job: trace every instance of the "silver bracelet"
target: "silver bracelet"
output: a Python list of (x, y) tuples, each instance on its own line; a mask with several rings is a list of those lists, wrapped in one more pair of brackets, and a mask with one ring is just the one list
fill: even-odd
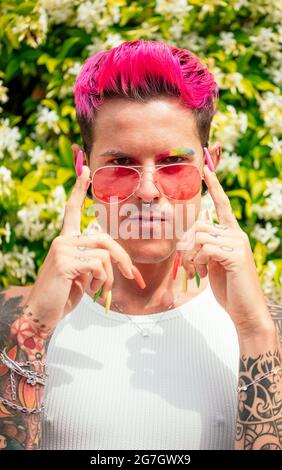
[(0, 360), (10, 371), (11, 397), (12, 401), (0, 396), (0, 402), (2, 402), (4, 406), (8, 406), (14, 410), (19, 411), (30, 414), (38, 414), (42, 412), (45, 407), (43, 401), (40, 408), (28, 408), (20, 405), (16, 403), (17, 397), (16, 388), (15, 373), (26, 378), (28, 383), (33, 386), (37, 383), (45, 386), (48, 374), (43, 374), (30, 370), (26, 370), (22, 368), (33, 364), (45, 366), (45, 362), (37, 361), (16, 362), (7, 355), (6, 347), (0, 354)]
[(23, 366), (27, 366), (31, 364), (31, 361), (27, 361), (26, 363), (18, 363), (10, 358), (7, 354), (6, 352), (6, 348), (4, 348), (4, 349), (0, 354), (0, 359), (3, 364), (10, 369), (10, 371), (16, 372), (17, 374), (27, 378), (27, 383), (34, 385), (37, 383), (44, 385), (46, 384), (46, 378), (48, 375), (41, 374), (31, 370), (27, 370), (23, 369)]
[(45, 408), (45, 406), (43, 402), (42, 403), (41, 408), (27, 408), (17, 404), (18, 403), (12, 402), (0, 396), (0, 400), (3, 404), (4, 406), (8, 406), (14, 410), (16, 410), (20, 411), (24, 413), (33, 414), (38, 414), (42, 412)]
[(273, 374), (275, 375), (280, 371), (282, 371), (282, 369), (280, 366), (279, 368), (273, 369), (252, 382), (249, 383), (249, 384), (239, 387), (238, 385), (237, 392), (239, 393), (242, 391), (246, 391), (251, 385), (255, 385), (254, 384), (259, 382), (266, 377)]

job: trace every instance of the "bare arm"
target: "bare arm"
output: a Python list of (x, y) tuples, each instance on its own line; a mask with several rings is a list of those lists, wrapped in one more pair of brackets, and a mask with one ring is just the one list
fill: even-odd
[[(41, 415), (40, 411), (31, 413), (22, 410), (26, 408), (40, 410), (43, 400), (44, 385), (37, 383), (33, 385), (27, 382), (27, 378), (15, 373), (11, 376), (10, 369), (0, 362), (0, 449), (13, 450), (17, 449), (28, 450), (40, 449), (40, 423)], [(46, 357), (46, 353), (51, 334), (35, 322), (29, 314), (29, 309), (24, 308), (31, 287), (10, 287), (0, 292), (0, 353), (5, 347), (9, 357), (17, 362), (31, 361), (28, 366), (24, 366), (25, 370), (29, 369), (40, 374), (45, 374), (44, 364)], [(15, 404), (19, 407), (11, 406)]]
[[(235, 449), (242, 450), (282, 450), (282, 352), (282, 306), (267, 298), (267, 305), (272, 317), (274, 328), (266, 331), (261, 335), (256, 336), (244, 339), (240, 342), (240, 348), (241, 354), (239, 372), (239, 386), (243, 387), (260, 378), (269, 372), (269, 375), (244, 389), (238, 393), (238, 408)], [(274, 369), (278, 371), (277, 373), (271, 373)]]

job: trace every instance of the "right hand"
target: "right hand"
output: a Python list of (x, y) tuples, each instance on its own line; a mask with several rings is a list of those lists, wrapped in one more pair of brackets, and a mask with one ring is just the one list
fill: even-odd
[[(80, 230), (81, 216), (81, 211), (87, 192), (86, 185), (89, 180), (90, 170), (87, 166), (83, 166), (82, 174), (77, 179), (65, 208), (63, 227), (60, 235), (53, 240), (46, 258), (40, 270), (35, 283), (26, 302), (34, 317), (48, 328), (54, 330), (61, 319), (79, 303), (89, 283), (89, 276), (93, 277), (89, 287), (93, 290), (93, 295), (102, 287), (101, 297), (105, 299), (107, 293), (111, 288), (114, 280), (112, 262), (116, 263), (121, 273), (128, 279), (134, 279), (131, 269), (133, 265), (130, 257), (121, 245), (112, 238), (109, 234), (96, 231), (88, 231), (82, 234)], [(88, 262), (78, 259), (80, 258), (89, 258)], [(85, 251), (80, 250), (79, 247), (85, 247)]]

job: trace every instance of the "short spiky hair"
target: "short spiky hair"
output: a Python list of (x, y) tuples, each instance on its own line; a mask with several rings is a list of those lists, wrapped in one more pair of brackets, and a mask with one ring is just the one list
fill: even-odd
[(137, 40), (124, 42), (113, 49), (100, 52), (88, 58), (75, 82), (74, 91), (74, 96), (78, 122), (80, 126), (82, 139), (87, 156), (89, 159), (94, 138), (94, 126), (95, 118), (98, 108), (102, 105), (104, 98), (110, 98), (119, 97), (141, 102), (160, 96), (174, 96), (179, 97), (184, 106), (192, 110), (196, 121), (197, 128), (202, 145), (206, 145), (209, 139), (210, 126), (215, 110), (215, 103), (218, 98), (218, 87), (211, 72), (200, 62), (199, 58), (186, 49), (181, 49), (159, 41), (151, 41)]

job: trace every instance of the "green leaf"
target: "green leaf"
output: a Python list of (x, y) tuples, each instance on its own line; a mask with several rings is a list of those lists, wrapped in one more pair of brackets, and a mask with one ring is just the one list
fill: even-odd
[(242, 198), (249, 203), (251, 203), (251, 198), (247, 190), (243, 189), (238, 189), (234, 190), (226, 191), (227, 196), (232, 197), (238, 197)]
[(43, 196), (40, 192), (32, 191), (27, 190), (25, 187), (19, 187), (18, 186), (17, 191), (18, 202), (20, 206), (27, 204), (30, 202), (34, 202), (40, 204), (44, 204), (45, 200)]
[(57, 66), (61, 61), (60, 59), (51, 57), (47, 54), (43, 54), (38, 58), (37, 63), (39, 65), (45, 65), (49, 73), (51, 74), (55, 71)]
[(69, 54), (70, 56), (70, 52), (74, 45), (78, 44), (81, 40), (81, 38), (79, 37), (73, 37), (66, 39), (64, 42), (60, 52), (57, 56), (58, 59), (63, 59)]
[(262, 195), (263, 191), (267, 188), (266, 181), (265, 179), (260, 179), (253, 184), (250, 189), (251, 193), (252, 200), (255, 201)]
[(67, 168), (59, 168), (58, 172), (57, 173), (56, 180), (57, 184), (61, 184), (62, 185), (67, 181), (75, 176), (74, 167), (73, 169)]
[(6, 79), (8, 81), (9, 81), (16, 76), (20, 69), (20, 62), (17, 56), (16, 58), (11, 59), (8, 64), (5, 71)]
[(67, 167), (73, 167), (73, 152), (71, 148), (71, 143), (69, 139), (65, 136), (61, 135), (58, 140), (58, 144), (59, 152), (61, 159), (62, 163)]
[(31, 189), (35, 188), (40, 181), (42, 177), (42, 173), (37, 170), (33, 171), (32, 171), (25, 176), (22, 182), (22, 186), (26, 189)]
[(47, 107), (48, 108), (54, 110), (57, 114), (59, 111), (59, 107), (57, 103), (53, 100), (49, 99), (45, 99), (41, 100), (40, 104)]
[(262, 243), (258, 241), (256, 244), (253, 252), (255, 261), (258, 268), (261, 268), (265, 262), (266, 258), (266, 246)]

